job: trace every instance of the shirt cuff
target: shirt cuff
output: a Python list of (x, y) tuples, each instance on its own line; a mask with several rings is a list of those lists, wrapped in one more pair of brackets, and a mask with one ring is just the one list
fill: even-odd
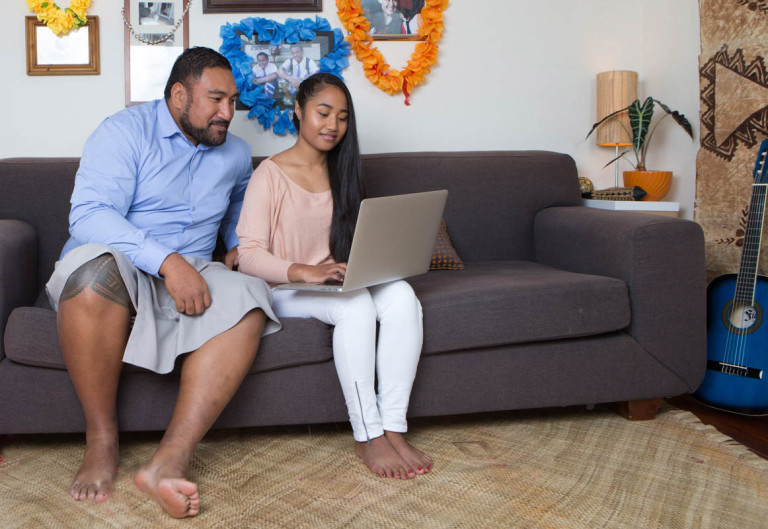
[(145, 239), (144, 247), (137, 255), (135, 265), (140, 269), (159, 278), (159, 270), (164, 260), (175, 251), (159, 243), (153, 239)]
[(228, 231), (230, 232), (220, 234), (223, 240), (226, 247), (227, 251), (231, 250), (234, 247), (239, 245), (239, 240), (237, 235), (234, 229)]

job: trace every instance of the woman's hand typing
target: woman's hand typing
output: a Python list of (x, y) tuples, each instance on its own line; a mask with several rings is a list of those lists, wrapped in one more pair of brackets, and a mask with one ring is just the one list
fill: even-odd
[(328, 281), (343, 281), (346, 270), (347, 263), (333, 263), (321, 265), (309, 265), (294, 263), (288, 268), (288, 279), (292, 282), (321, 283)]

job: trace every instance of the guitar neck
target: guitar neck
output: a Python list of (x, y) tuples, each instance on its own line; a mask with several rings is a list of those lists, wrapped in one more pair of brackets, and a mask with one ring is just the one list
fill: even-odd
[(754, 300), (754, 295), (763, 228), (766, 199), (768, 184), (753, 184), (742, 253), (734, 299), (735, 301), (752, 305)]

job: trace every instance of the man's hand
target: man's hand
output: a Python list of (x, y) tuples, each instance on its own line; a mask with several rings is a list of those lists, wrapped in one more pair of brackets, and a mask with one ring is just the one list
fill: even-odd
[(238, 246), (235, 246), (226, 253), (224, 257), (224, 264), (231, 270), (236, 270), (239, 265), (239, 259)]
[(347, 263), (334, 263), (323, 265), (307, 265), (296, 263), (292, 263), (288, 270), (288, 277), (291, 282), (322, 283), (329, 280), (336, 281), (343, 281), (346, 270)]
[(159, 271), (160, 275), (164, 277), (167, 290), (175, 302), (178, 312), (188, 315), (202, 314), (211, 304), (211, 299), (207, 283), (197, 271), (182, 257), (177, 253), (171, 253), (163, 262)]

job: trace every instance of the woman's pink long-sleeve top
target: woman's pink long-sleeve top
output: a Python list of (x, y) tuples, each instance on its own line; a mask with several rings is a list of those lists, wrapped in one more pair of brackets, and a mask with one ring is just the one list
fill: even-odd
[(313, 193), (298, 185), (270, 158), (263, 161), (254, 172), (246, 190), (240, 218), (236, 230), (239, 241), (239, 271), (259, 277), (270, 283), (288, 283), (288, 268), (294, 263), (313, 265), (325, 264), (334, 262), (329, 250), (329, 240), (333, 206), (331, 192)]

